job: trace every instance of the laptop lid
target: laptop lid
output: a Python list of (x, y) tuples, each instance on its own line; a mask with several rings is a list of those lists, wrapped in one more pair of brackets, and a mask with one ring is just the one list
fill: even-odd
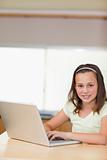
[(4, 125), (7, 131), (9, 137), (12, 138), (19, 140), (20, 140), (33, 143), (39, 144), (47, 146), (52, 146), (68, 144), (72, 144), (79, 143), (78, 141), (65, 141), (65, 140), (57, 142), (53, 141), (50, 143), (49, 141), (46, 133), (41, 119), (40, 114), (36, 106), (27, 104), (23, 104), (7, 102), (0, 102), (0, 114), (4, 123)]
[(9, 137), (12, 138), (29, 142), (34, 143), (46, 145), (48, 145), (48, 139), (42, 123), (39, 113), (36, 107), (36, 106), (26, 104), (22, 104), (6, 102), (0, 102), (0, 114), (4, 123), (4, 125), (7, 131)]

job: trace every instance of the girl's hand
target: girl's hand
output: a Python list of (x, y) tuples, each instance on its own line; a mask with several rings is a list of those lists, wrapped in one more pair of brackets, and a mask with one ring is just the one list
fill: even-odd
[(57, 131), (48, 131), (47, 133), (49, 140), (59, 139), (63, 139), (66, 140), (70, 138), (68, 138), (69, 136), (69, 132), (65, 132)]

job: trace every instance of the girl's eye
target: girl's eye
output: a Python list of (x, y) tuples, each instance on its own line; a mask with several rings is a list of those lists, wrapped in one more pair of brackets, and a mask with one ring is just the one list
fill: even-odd
[(87, 85), (90, 87), (91, 87), (95, 86), (92, 84)]
[(82, 85), (77, 85), (78, 88), (82, 88), (84, 86)]
[[(85, 86), (81, 84), (77, 84), (76, 86), (77, 88), (81, 88), (85, 87)], [(89, 88), (94, 86), (94, 84), (87, 84), (86, 88), (87, 87), (89, 87)]]

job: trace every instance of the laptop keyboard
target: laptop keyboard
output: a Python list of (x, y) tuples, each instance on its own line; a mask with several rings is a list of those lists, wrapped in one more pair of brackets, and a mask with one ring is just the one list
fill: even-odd
[(55, 139), (51, 140), (49, 140), (51, 144), (52, 143), (60, 143), (66, 141), (64, 139), (60, 137), (56, 137)]

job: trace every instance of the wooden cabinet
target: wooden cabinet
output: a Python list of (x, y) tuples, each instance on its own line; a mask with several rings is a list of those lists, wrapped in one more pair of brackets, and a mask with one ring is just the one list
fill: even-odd
[[(65, 122), (60, 126), (56, 128), (56, 130), (61, 131), (71, 131), (72, 129), (72, 127), (70, 121), (66, 121), (68, 122)], [(44, 123), (48, 120), (45, 119), (43, 119), (43, 123)]]
[[(52, 118), (56, 113), (57, 112), (53, 112), (49, 111), (51, 112), (47, 111), (49, 112), (45, 111), (46, 112), (42, 111), (40, 113), (41, 119), (43, 120), (43, 124), (44, 123)], [(55, 130), (64, 131), (71, 131), (72, 129), (72, 125), (69, 120), (65, 122), (60, 126), (55, 129)]]
[(70, 121), (68, 121), (64, 123), (59, 127), (58, 126), (57, 130), (62, 131), (71, 131), (72, 129), (72, 127)]
[(4, 132), (5, 130), (5, 128), (3, 122), (1, 118), (1, 115), (0, 117), (0, 134)]
[[(60, 127), (56, 128), (56, 130), (63, 131), (71, 131), (71, 125), (70, 121), (66, 121), (68, 122), (63, 123)], [(5, 130), (5, 128), (2, 120), (0, 116), (0, 134), (2, 134)], [(44, 123), (48, 120), (50, 119), (43, 119), (43, 123)]]

